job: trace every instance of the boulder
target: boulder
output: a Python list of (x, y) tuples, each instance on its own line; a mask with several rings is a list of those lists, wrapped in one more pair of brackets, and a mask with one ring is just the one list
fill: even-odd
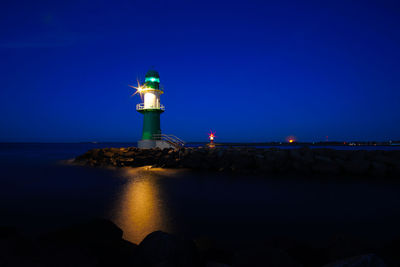
[(310, 173), (312, 169), (311, 167), (312, 165), (307, 163), (303, 161), (295, 161), (291, 164), (294, 172), (304, 174), (308, 174)]
[(136, 154), (136, 152), (134, 151), (129, 151), (125, 153), (124, 152), (123, 156), (126, 157), (130, 158), (131, 156), (133, 158)]
[(161, 266), (165, 267), (169, 266), (173, 267), (178, 266), (186, 267), (187, 266), (201, 266), (200, 258), (195, 243), (191, 240), (184, 239), (177, 236), (160, 231), (155, 231), (146, 236), (143, 241), (139, 245), (139, 249), (143, 262), (147, 266)]
[(332, 158), (333, 156), (336, 152), (336, 150), (328, 148), (317, 148), (319, 149), (315, 149), (311, 150), (315, 153), (316, 157), (318, 155), (324, 157)]
[(49, 266), (137, 266), (139, 263), (139, 258), (137, 254), (137, 245), (122, 239), (122, 230), (110, 221), (102, 219), (98, 219), (66, 228), (44, 235), (39, 240), (39, 244), (43, 261)]
[(223, 151), (225, 150), (220, 149), (219, 151), (218, 149), (217, 156), (218, 158), (222, 158), (223, 157), (225, 152)]
[(371, 164), (371, 168), (370, 173), (372, 176), (381, 178), (385, 177), (387, 169), (386, 165), (382, 163), (376, 162), (372, 162)]
[(370, 253), (375, 251), (376, 249), (375, 245), (371, 243), (364, 239), (346, 234), (336, 234), (329, 240), (325, 249), (325, 253), (327, 257), (327, 262), (332, 262), (352, 257), (355, 255), (362, 255)]
[(118, 153), (122, 150), (124, 150), (124, 148), (107, 148), (106, 150), (111, 152), (114, 153)]
[(394, 166), (400, 164), (399, 159), (393, 156), (389, 156), (388, 154), (380, 154), (375, 157), (374, 161), (380, 162), (385, 164)]
[(194, 159), (190, 158), (192, 159), (186, 159), (182, 162), (183, 166), (187, 168), (196, 169), (200, 168), (201, 161)]
[(58, 242), (66, 244), (67, 243), (78, 243), (76, 242), (85, 243), (107, 243), (115, 241), (122, 240), (122, 236), (123, 234), (122, 230), (109, 220), (101, 219), (95, 219), (85, 223), (79, 224), (66, 228), (62, 229), (43, 235), (41, 238), (42, 241)]
[(313, 150), (305, 150), (304, 152), (303, 150), (302, 158), (302, 162), (304, 162), (306, 164), (311, 164), (315, 162), (314, 155), (312, 151)]
[[(0, 266), (9, 267), (25, 267), (41, 266), (40, 252), (37, 248), (36, 244), (31, 240), (27, 238), (23, 237), (11, 232), (4, 234), (0, 239)], [(1, 229), (1, 230), (3, 235), (5, 229)]]
[(255, 248), (251, 248), (243, 250), (236, 252), (233, 258), (232, 266), (236, 267), (253, 266), (283, 267), (298, 267), (303, 266), (296, 262), (285, 252), (281, 250), (273, 248), (261, 247), (257, 247)]
[(195, 240), (196, 245), (199, 252), (203, 261), (204, 261), (211, 264), (212, 263), (217, 265), (218, 267), (218, 264), (229, 264), (230, 266), (232, 260), (233, 252), (225, 247), (225, 245), (217, 244), (219, 243), (214, 240), (210, 239), (206, 237), (202, 237)]
[(331, 163), (333, 162), (332, 158), (327, 156), (319, 155), (315, 155), (315, 160), (316, 162)]
[(363, 255), (357, 256), (354, 257), (330, 263), (326, 265), (323, 266), (325, 267), (386, 267), (385, 263), (384, 262), (381, 258), (374, 254), (367, 254)]
[(186, 157), (190, 155), (192, 151), (191, 149), (185, 149), (183, 153), (183, 157)]
[(290, 151), (290, 156), (292, 159), (293, 160), (297, 161), (302, 160), (303, 156), (301, 153), (301, 151), (297, 149), (293, 149), (291, 150)]
[(16, 237), (18, 236), (18, 232), (16, 227), (8, 226), (0, 226), (0, 239), (8, 238), (12, 237)]
[(367, 155), (367, 151), (358, 150), (356, 151), (350, 151), (349, 156), (348, 154), (348, 158), (354, 161), (362, 161), (366, 159)]
[(340, 173), (340, 166), (336, 163), (334, 161), (330, 160), (331, 161), (319, 161), (312, 165), (312, 170), (317, 173), (332, 174), (336, 174)]
[(392, 167), (393, 172), (392, 175), (400, 175), (400, 161), (398, 161), (396, 165), (395, 163)]
[(231, 266), (223, 263), (211, 261), (208, 261), (205, 266), (208, 267), (229, 267)]
[(347, 173), (351, 174), (358, 175), (366, 174), (368, 171), (370, 167), (370, 162), (366, 160), (350, 160), (352, 161), (348, 161), (344, 162), (343, 166), (342, 166), (344, 171)]
[(104, 154), (104, 157), (108, 157), (109, 158), (114, 156), (116, 154), (110, 151), (106, 151), (108, 152), (104, 152), (103, 156)]

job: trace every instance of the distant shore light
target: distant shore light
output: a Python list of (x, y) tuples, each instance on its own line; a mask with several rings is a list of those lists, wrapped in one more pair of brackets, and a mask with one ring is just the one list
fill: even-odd
[(295, 143), (297, 140), (298, 139), (294, 136), (288, 136), (287, 138), (286, 136), (286, 141), (289, 143)]

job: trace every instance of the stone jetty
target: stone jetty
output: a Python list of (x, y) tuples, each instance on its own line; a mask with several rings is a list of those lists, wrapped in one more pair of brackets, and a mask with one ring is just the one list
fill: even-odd
[(400, 151), (366, 150), (346, 150), (324, 149), (304, 147), (299, 149), (290, 149), (270, 148), (266, 149), (246, 147), (220, 147), (210, 148), (206, 147), (173, 149), (140, 149), (133, 147), (127, 148), (111, 148), (93, 149), (75, 158), (74, 163), (82, 165), (94, 166), (133, 167), (148, 166), (166, 168), (183, 168), (197, 170), (255, 174), (280, 174), (291, 173), (308, 175), (315, 174), (346, 175), (369, 177), (400, 177)]

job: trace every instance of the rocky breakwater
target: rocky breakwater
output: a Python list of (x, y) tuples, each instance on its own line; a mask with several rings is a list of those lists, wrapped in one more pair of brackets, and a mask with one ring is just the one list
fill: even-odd
[(140, 149), (133, 147), (127, 148), (113, 148), (93, 149), (78, 157), (73, 161), (77, 164), (95, 166), (134, 167), (147, 166), (169, 168), (183, 168), (201, 170), (262, 174), (268, 174), (273, 173), (277, 174), (292, 173), (309, 175), (316, 174), (349, 175), (376, 177), (400, 177), (400, 151), (388, 151), (376, 150), (372, 151), (362, 150), (355, 151), (327, 149), (311, 149), (307, 147), (296, 149), (284, 149), (272, 148), (266, 149), (239, 147), (224, 148), (220, 147), (212, 148), (205, 148), (157, 149)]

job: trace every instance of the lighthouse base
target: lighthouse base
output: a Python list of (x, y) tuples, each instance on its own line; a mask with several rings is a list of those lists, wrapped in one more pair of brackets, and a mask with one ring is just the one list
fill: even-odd
[(138, 143), (138, 148), (145, 149), (158, 148), (162, 149), (167, 148), (175, 148), (174, 146), (166, 141), (162, 140), (139, 140)]

